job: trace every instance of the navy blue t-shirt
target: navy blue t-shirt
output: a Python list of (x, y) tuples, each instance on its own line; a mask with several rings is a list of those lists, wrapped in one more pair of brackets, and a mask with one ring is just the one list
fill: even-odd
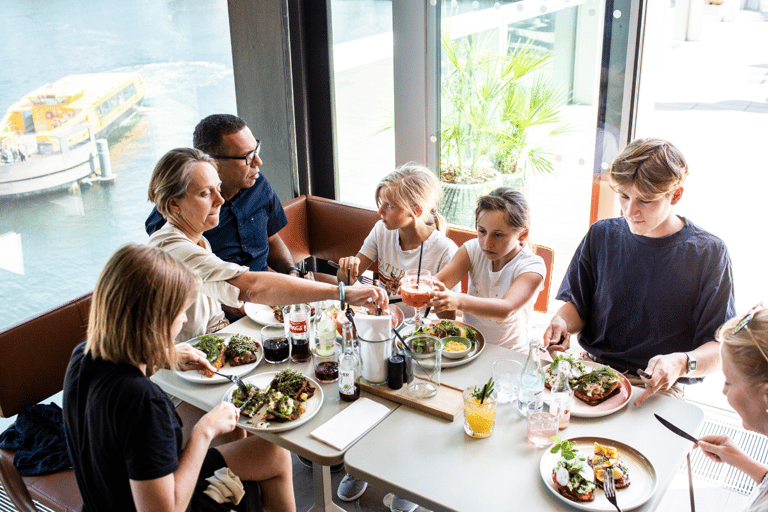
[[(213, 253), (225, 261), (249, 267), (251, 271), (267, 271), (269, 250), (268, 238), (281, 230), (288, 222), (279, 199), (264, 175), (259, 173), (254, 185), (237, 193), (231, 200), (227, 201), (221, 206), (218, 226), (203, 233), (211, 246)], [(154, 208), (145, 223), (146, 232), (150, 235), (164, 225), (166, 221)]]
[(572, 303), (586, 324), (579, 335), (579, 344), (599, 361), (623, 372), (646, 368), (649, 359), (657, 355), (690, 351), (713, 339), (718, 327), (735, 314), (732, 268), (726, 246), (721, 240), (687, 220), (681, 230), (667, 237), (651, 238), (632, 234), (624, 217), (598, 221), (592, 225), (574, 255), (557, 295), (557, 299)]
[(65, 375), (63, 391), (63, 416), (68, 448), (84, 503), (84, 512), (123, 511), (135, 511), (129, 480), (150, 480), (168, 475), (178, 469), (182, 440), (181, 421), (166, 394), (137, 368), (129, 364), (117, 364), (94, 358), (84, 353), (85, 341), (74, 349)]

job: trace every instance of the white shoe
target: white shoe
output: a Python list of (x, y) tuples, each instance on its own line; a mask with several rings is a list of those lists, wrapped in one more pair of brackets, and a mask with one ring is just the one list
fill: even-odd
[(383, 504), (388, 507), (389, 507), (392, 512), (411, 512), (415, 511), (418, 505), (409, 501), (396, 497), (393, 493), (389, 493), (384, 496), (383, 500)]

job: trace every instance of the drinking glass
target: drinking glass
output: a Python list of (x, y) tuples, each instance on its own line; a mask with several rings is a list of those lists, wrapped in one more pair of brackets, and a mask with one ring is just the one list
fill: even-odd
[(404, 303), (409, 306), (414, 308), (415, 312), (413, 317), (404, 321), (410, 325), (418, 327), (426, 321), (421, 313), (423, 307), (430, 303), (430, 293), (433, 288), (433, 279), (430, 271), (425, 269), (419, 271), (415, 269), (405, 271), (407, 272), (400, 282), (400, 294)]
[(497, 402), (501, 404), (517, 401), (519, 388), (519, 378), (522, 365), (518, 362), (513, 360), (498, 360), (493, 363), (492, 368), (493, 377), (498, 393)]
[(324, 383), (334, 382), (338, 380), (339, 376), (339, 363), (341, 352), (341, 344), (334, 341), (332, 350), (319, 352), (316, 348), (313, 348), (312, 353), (313, 367), (315, 372), (315, 376), (318, 381)]
[(275, 364), (284, 362), (289, 359), (290, 345), (284, 324), (265, 325), (261, 330), (261, 336), (264, 353), (264, 359), (269, 363)]
[(526, 420), (527, 426), (527, 438), (530, 443), (538, 448), (542, 448), (547, 447), (553, 444), (551, 437), (557, 435), (559, 424), (559, 416), (554, 414), (542, 412), (528, 413)]
[(468, 387), (463, 391), (464, 415), (464, 427), (465, 433), (471, 437), (480, 438), (484, 438), (488, 437), (492, 434), (495, 422), (495, 418), (497, 403), (497, 391), (495, 390), (484, 400), (482, 404), (473, 396), (474, 387)]
[(443, 344), (440, 339), (431, 335), (417, 335), (406, 338), (405, 343), (410, 349), (405, 352), (407, 365), (413, 373), (413, 378), (408, 381), (407, 390), (410, 396), (416, 398), (428, 398), (437, 394), (440, 386), (441, 364)]

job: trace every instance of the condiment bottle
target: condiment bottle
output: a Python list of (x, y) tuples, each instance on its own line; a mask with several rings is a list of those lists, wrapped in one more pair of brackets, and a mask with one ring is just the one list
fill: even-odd
[(335, 321), (333, 317), (328, 303), (324, 301), (320, 303), (320, 308), (316, 314), (313, 326), (314, 334), (314, 344), (313, 349), (319, 356), (327, 356), (333, 354), (335, 349), (336, 325)]
[(351, 402), (357, 400), (360, 395), (360, 390), (356, 381), (361, 372), (361, 362), (359, 357), (355, 352), (353, 330), (351, 322), (342, 323), (342, 347), (343, 353), (339, 363), (339, 388), (340, 398), (342, 401)]
[(311, 354), (309, 344), (309, 324), (310, 310), (309, 305), (302, 303), (285, 306), (284, 313), (291, 339), (291, 360), (296, 363), (303, 363), (311, 360)]
[(571, 408), (573, 393), (569, 382), (571, 365), (568, 361), (562, 360), (558, 363), (556, 379), (552, 387), (551, 394), (552, 400), (550, 408), (551, 413), (559, 416), (559, 430), (565, 429), (569, 425)]
[(526, 416), (530, 413), (543, 411), (544, 376), (539, 357), (539, 340), (535, 338), (529, 341), (529, 353), (521, 372), (518, 400), (518, 410), (521, 415)]

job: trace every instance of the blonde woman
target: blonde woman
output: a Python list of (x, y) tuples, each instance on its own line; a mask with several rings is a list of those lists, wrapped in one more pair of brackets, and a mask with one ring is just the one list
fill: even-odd
[[(186, 320), (185, 310), (197, 294), (199, 281), (187, 268), (159, 249), (137, 245), (128, 245), (118, 250), (103, 269), (94, 290), (88, 327), (88, 340), (75, 347), (66, 372), (63, 391), (64, 424), (69, 452), (86, 511), (231, 511), (242, 498), (242, 481), (258, 481), (266, 510), (295, 511), (290, 453), (255, 436), (209, 449), (211, 439), (235, 429), (239, 412), (232, 404), (222, 402), (196, 423), (186, 445), (182, 450), (182, 425), (169, 398), (149, 377), (157, 368), (212, 369), (202, 353), (186, 344), (175, 346), (173, 341)], [(233, 479), (234, 496), (226, 503), (218, 503), (205, 492), (214, 474)]]
[[(761, 309), (762, 302), (742, 317), (733, 318), (720, 327), (715, 338), (721, 342), (722, 371), (725, 377), (723, 392), (728, 402), (741, 417), (744, 428), (768, 436), (768, 310)], [(729, 436), (712, 434), (700, 437), (698, 446), (707, 457), (718, 463), (724, 462), (744, 472), (759, 484), (754, 491), (744, 512), (768, 512), (768, 466), (752, 459), (740, 450)]]
[(177, 148), (166, 153), (157, 164), (150, 180), (148, 195), (150, 201), (154, 202), (158, 211), (167, 219), (167, 223), (150, 237), (148, 244), (162, 249), (187, 266), (202, 282), (202, 291), (195, 299), (187, 312), (188, 321), (179, 338), (189, 339), (196, 335), (218, 330), (227, 324), (220, 304), (239, 308), (243, 301), (274, 305), (342, 298), (353, 304), (362, 304), (371, 300), (386, 308), (386, 295), (376, 287), (351, 287), (345, 291), (343, 285), (337, 286), (305, 280), (271, 272), (251, 272), (247, 267), (223, 261), (213, 253), (203, 233), (218, 224), (220, 208), (224, 201), (220, 191), (221, 181), (216, 170), (216, 163), (212, 158), (198, 150), (189, 148)]

